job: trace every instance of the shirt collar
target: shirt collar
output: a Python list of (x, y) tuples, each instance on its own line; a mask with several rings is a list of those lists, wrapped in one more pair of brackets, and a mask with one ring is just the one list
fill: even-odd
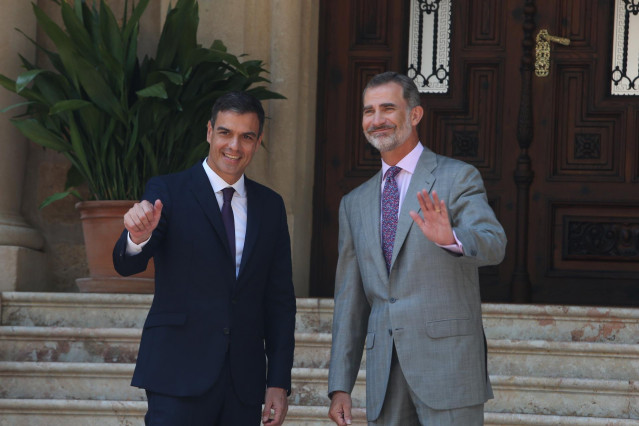
[(238, 196), (242, 197), (246, 197), (245, 182), (244, 175), (243, 173), (239, 180), (232, 185), (230, 185), (214, 172), (208, 164), (205, 158), (202, 164), (205, 171), (213, 189), (216, 193), (221, 191), (223, 189), (230, 186), (234, 188)]
[[(418, 143), (411, 152), (410, 152), (395, 165), (403, 170), (413, 174), (416, 168), (419, 159), (424, 149), (421, 143)], [(391, 166), (384, 162), (382, 158), (382, 176), (385, 176), (386, 172)]]

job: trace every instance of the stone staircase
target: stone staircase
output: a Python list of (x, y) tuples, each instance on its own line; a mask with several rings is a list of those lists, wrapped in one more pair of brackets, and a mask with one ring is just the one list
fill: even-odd
[[(142, 325), (153, 296), (62, 293), (12, 293), (1, 294), (0, 353), (0, 425), (64, 426), (111, 425), (142, 425), (146, 407), (144, 391), (129, 386)], [(639, 426), (639, 310), (574, 307), (484, 304), (484, 322), (489, 349), (489, 369), (496, 398), (486, 404), (485, 424), (490, 425), (553, 425)], [(298, 309), (295, 362), (287, 425), (328, 425), (326, 394), (333, 301), (324, 299), (298, 299)], [(362, 369), (353, 393), (355, 424), (365, 424), (365, 373)]]

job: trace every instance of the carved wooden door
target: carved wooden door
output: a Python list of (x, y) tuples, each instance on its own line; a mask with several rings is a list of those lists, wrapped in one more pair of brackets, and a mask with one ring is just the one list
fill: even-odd
[(530, 188), (529, 226), (527, 235), (532, 302), (626, 305), (639, 305), (639, 134), (637, 130), (639, 119), (639, 97), (611, 95), (612, 50), (614, 29), (622, 24), (614, 15), (614, 1), (598, 2), (571, 0), (555, 1), (537, 1), (536, 34), (544, 30), (557, 37), (571, 40), (568, 46), (550, 41), (550, 63), (547, 77), (532, 76), (532, 92), (534, 133), (529, 153), (535, 175)]
[[(449, 85), (449, 93), (421, 95), (426, 112), (419, 129), (421, 141), (436, 152), (470, 162), (482, 172), (490, 202), (509, 238), (506, 258), (500, 266), (481, 269), (481, 288), (484, 301), (625, 305), (639, 303), (639, 197), (635, 188), (639, 177), (638, 119), (637, 97), (610, 96), (610, 63), (613, 2), (585, 2), (578, 0), (453, 0)], [(340, 198), (380, 169), (379, 156), (366, 142), (361, 130), (361, 92), (369, 76), (385, 70), (407, 71), (409, 1), (373, 0), (327, 1), (322, 2), (320, 22), (320, 49), (313, 248), (311, 291), (313, 296), (332, 296), (337, 255), (337, 212)], [(534, 77), (535, 37), (540, 29), (571, 40), (570, 46), (551, 45), (548, 77)]]

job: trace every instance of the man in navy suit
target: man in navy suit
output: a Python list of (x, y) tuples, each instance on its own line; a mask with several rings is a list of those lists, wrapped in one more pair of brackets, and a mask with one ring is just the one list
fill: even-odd
[(261, 103), (250, 94), (235, 92), (220, 97), (214, 105), (207, 129), (207, 140), (210, 145), (209, 155), (204, 161), (183, 172), (152, 178), (148, 183), (142, 201), (134, 205), (124, 216), (125, 230), (116, 244), (113, 255), (115, 268), (122, 276), (142, 272), (152, 256), (155, 264), (155, 296), (144, 326), (132, 385), (146, 389), (148, 401), (146, 425), (258, 425), (261, 419), (265, 425), (274, 426), (282, 424), (288, 408), (287, 397), (290, 392), (294, 345), (295, 299), (292, 278), (290, 241), (283, 199), (273, 191), (245, 177), (244, 172), (262, 141), (264, 113)]

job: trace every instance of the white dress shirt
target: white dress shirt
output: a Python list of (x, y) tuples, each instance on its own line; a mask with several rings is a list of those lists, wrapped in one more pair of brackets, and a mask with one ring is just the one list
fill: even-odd
[[(235, 189), (231, 203), (234, 217), (235, 236), (236, 254), (235, 258), (236, 272), (236, 278), (239, 273), (246, 233), (247, 219), (247, 197), (245, 185), (244, 175), (241, 176), (239, 180), (232, 185), (228, 184), (218, 175), (212, 170), (205, 159), (202, 164), (213, 189), (220, 209), (221, 210), (223, 203), (222, 189), (231, 186)], [(127, 244), (126, 255), (134, 255), (139, 253), (150, 238), (140, 244), (135, 244), (128, 235)]]

